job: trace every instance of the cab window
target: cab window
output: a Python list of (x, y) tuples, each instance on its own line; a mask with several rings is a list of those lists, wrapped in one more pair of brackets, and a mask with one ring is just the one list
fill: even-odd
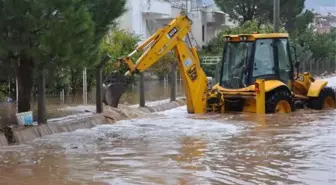
[(260, 39), (256, 41), (256, 46), (254, 59), (253, 72), (253, 78), (266, 75), (274, 75), (276, 74), (275, 70), (274, 53), (273, 40), (271, 39)]
[(284, 83), (288, 83), (288, 82), (291, 78), (291, 71), (292, 73), (291, 66), (291, 62), (289, 57), (288, 44), (288, 40), (286, 39), (277, 39), (276, 45), (277, 45), (278, 58), (279, 68), (279, 74), (280, 80), (284, 82)]

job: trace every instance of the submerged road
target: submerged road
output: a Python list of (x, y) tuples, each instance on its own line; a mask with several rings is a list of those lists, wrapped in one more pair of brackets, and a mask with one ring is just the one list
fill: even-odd
[(0, 148), (0, 185), (75, 185), (80, 184), (95, 185), (112, 184), (110, 185), (157, 184), (203, 185), (212, 184), (240, 184), (244, 185), (255, 184), (291, 184), (330, 185), (336, 183), (336, 111), (316, 111), (306, 110), (284, 115), (268, 115), (263, 118), (256, 119), (255, 115), (240, 114), (195, 116), (187, 114), (185, 106), (142, 119), (122, 121), (112, 125), (103, 125), (90, 129), (78, 130), (74, 132), (51, 135), (34, 141), (26, 145)]

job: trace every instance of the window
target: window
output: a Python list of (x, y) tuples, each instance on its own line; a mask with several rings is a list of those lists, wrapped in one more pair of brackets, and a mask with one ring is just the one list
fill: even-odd
[(273, 40), (271, 39), (261, 39), (256, 41), (256, 47), (254, 59), (253, 72), (253, 77), (257, 77), (267, 75), (275, 75), (275, 68), (273, 48), (273, 43), (272, 45)]
[(291, 60), (290, 62), (288, 47), (287, 48), (288, 40), (286, 39), (278, 39), (276, 43), (277, 47), (278, 57), (279, 68), (279, 72), (280, 80), (286, 83), (291, 79), (291, 71), (292, 73), (291, 66)]
[(222, 72), (221, 81), (221, 85), (226, 88), (242, 88), (247, 86), (248, 75), (249, 75), (247, 66), (251, 56), (253, 43), (251, 42), (233, 42), (231, 43), (225, 43), (224, 50)]

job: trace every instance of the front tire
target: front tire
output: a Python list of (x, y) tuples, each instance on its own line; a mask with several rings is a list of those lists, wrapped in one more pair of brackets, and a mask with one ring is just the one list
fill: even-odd
[(333, 88), (329, 87), (324, 87), (321, 91), (318, 97), (313, 97), (309, 99), (308, 104), (308, 108), (319, 110), (331, 108), (336, 108), (336, 102), (335, 91)]
[(274, 113), (289, 113), (294, 111), (294, 104), (292, 98), (292, 96), (290, 92), (286, 90), (274, 90), (276, 91), (272, 92), (266, 96), (266, 112), (267, 114)]

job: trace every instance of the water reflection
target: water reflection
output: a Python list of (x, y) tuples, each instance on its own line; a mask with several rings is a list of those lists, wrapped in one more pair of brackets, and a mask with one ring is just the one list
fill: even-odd
[(198, 179), (193, 176), (194, 173), (198, 171), (204, 171), (207, 169), (201, 163), (201, 159), (205, 156), (206, 146), (206, 142), (203, 140), (199, 138), (193, 137), (183, 137), (180, 139), (181, 147), (178, 151), (180, 151), (178, 155), (172, 157), (172, 159), (176, 161), (182, 167), (180, 168), (186, 171), (179, 177), (178, 178), (178, 184), (181, 185), (196, 184), (203, 180), (202, 179)]
[(103, 182), (77, 182), (68, 177), (70, 173), (71, 173), (67, 167), (68, 163), (67, 159), (67, 155), (59, 152), (55, 151), (55, 153), (51, 152), (47, 152), (43, 150), (37, 151), (33, 150), (19, 151), (23, 149), (13, 150), (11, 152), (1, 153), (0, 172), (0, 185), (33, 185), (31, 184), (39, 185), (78, 185), (82, 184), (99, 185), (103, 185)]

